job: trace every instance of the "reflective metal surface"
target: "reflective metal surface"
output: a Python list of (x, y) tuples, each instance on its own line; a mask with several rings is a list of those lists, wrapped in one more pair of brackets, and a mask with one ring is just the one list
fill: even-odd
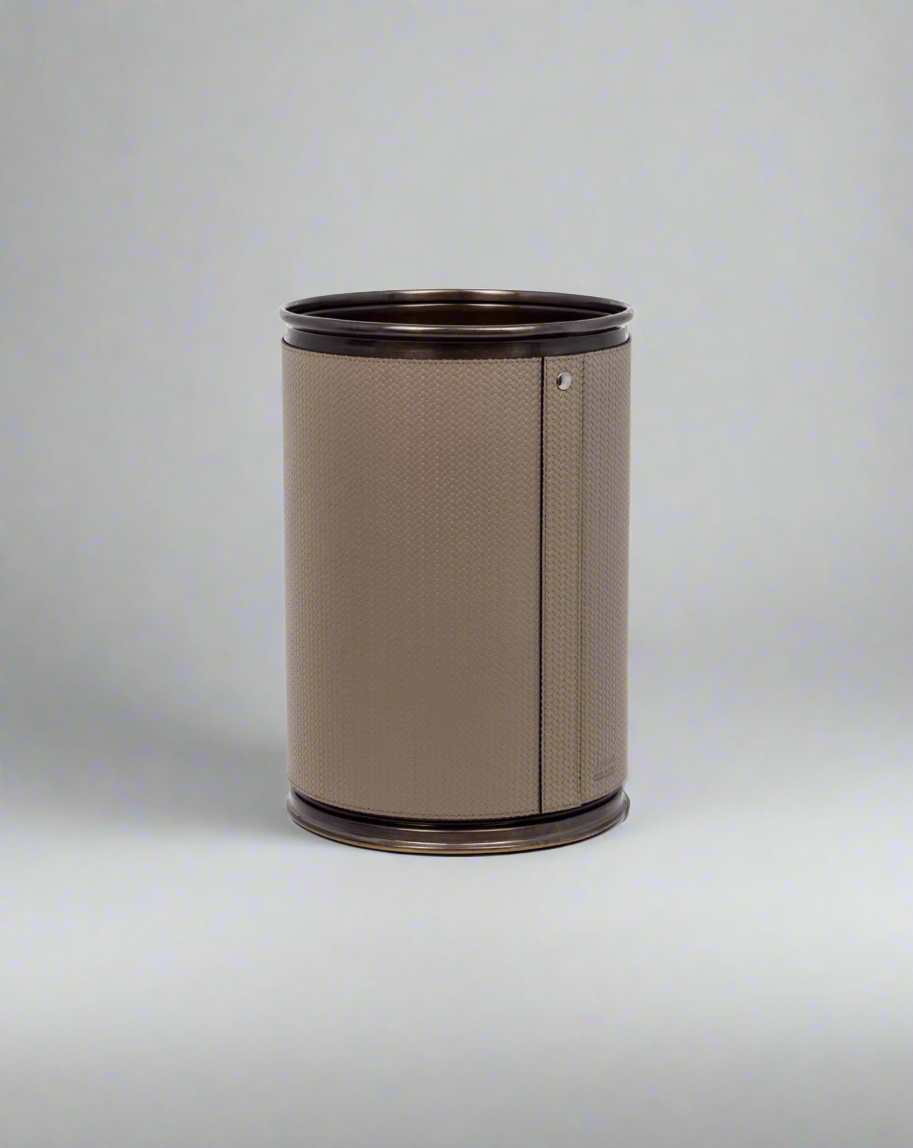
[(286, 343), (304, 349), (328, 353), (383, 357), (468, 358), (534, 357), (546, 355), (583, 353), (626, 342), (633, 310), (621, 301), (607, 298), (548, 292), (455, 289), (364, 292), (312, 297), (291, 302), (280, 313), (287, 327)]
[(623, 822), (629, 811), (629, 799), (623, 789), (606, 799), (559, 814), (485, 822), (426, 822), (368, 816), (311, 802), (293, 790), (288, 796), (287, 809), (293, 821), (312, 832), (339, 842), (386, 851), (451, 855), (514, 852), (544, 849), (579, 841), (599, 834)]

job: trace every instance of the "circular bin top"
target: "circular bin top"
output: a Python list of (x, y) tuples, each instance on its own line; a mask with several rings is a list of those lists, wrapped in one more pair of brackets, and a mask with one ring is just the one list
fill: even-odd
[(538, 291), (433, 289), (346, 293), (312, 297), (291, 302), (280, 313), (287, 327), (285, 341), (295, 347), (328, 353), (384, 357), (465, 358), (535, 357), (554, 355), (572, 355), (625, 343), (634, 311), (625, 303), (609, 298)]

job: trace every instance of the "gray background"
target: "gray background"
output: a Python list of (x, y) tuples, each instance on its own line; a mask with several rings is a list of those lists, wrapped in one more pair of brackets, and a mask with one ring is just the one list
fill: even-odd
[[(697, 1145), (902, 1146), (913, 1136), (913, 1014), (910, 811), (913, 798), (913, 325), (909, 3), (695, 4), (89, 3), (3, 4), (3, 540), (5, 995), (5, 1122), (10, 1145), (416, 1146)], [(403, 286), (505, 286), (613, 294), (635, 304), (631, 624), (631, 818), (619, 831), (570, 849), (502, 858), (411, 858), (347, 849), (299, 832), (285, 821), (279, 305), (304, 293)]]

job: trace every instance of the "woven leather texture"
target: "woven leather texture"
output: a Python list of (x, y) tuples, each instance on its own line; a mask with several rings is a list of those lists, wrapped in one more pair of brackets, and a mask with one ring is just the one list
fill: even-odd
[(538, 813), (539, 649), (540, 359), (442, 361), (363, 358), (320, 354), (284, 346), (288, 745), (290, 781), (300, 793), (329, 804), (370, 813), (433, 819), (497, 818)]
[[(584, 356), (543, 359), (543, 408), (542, 601), (542, 657), (541, 788), (543, 812), (552, 812), (581, 804), (580, 727), (581, 626), (582, 580), (581, 521), (583, 502), (583, 448)], [(556, 379), (564, 372), (571, 373), (571, 387), (560, 390)]]
[[(544, 398), (543, 459), (543, 593), (541, 790), (543, 812), (555, 812), (584, 804), (619, 789), (627, 775), (627, 610), (630, 404), (630, 342), (618, 347), (569, 358), (546, 358), (543, 362)], [(556, 379), (565, 370), (573, 376), (569, 390), (559, 390)]]
[(623, 786), (627, 776), (628, 676), (628, 590), (630, 401), (630, 370), (631, 343), (584, 356), (583, 460), (581, 638), (581, 785), (580, 796), (583, 803), (605, 796)]
[[(285, 463), (288, 737), (290, 781), (297, 791), (320, 802), (367, 813), (441, 820), (511, 817), (572, 808), (617, 790), (627, 775), (627, 607), (630, 344), (568, 358), (477, 360), (378, 359), (320, 354), (283, 346)], [(555, 385), (562, 369), (574, 376), (568, 391)]]

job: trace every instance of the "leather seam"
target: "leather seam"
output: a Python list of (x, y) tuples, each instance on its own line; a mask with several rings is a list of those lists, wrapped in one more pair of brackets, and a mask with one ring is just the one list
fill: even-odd
[(583, 537), (584, 519), (583, 515), (584, 481), (583, 461), (585, 404), (586, 391), (585, 386), (586, 361), (585, 356), (579, 360), (580, 370), (579, 438), (577, 468), (578, 474), (577, 487), (578, 505), (577, 509), (578, 523), (577, 616), (576, 740), (577, 774), (577, 795), (578, 805), (583, 799), (582, 723), (583, 671), (583, 562), (584, 554)]
[(544, 812), (543, 802), (544, 686), (544, 628), (545, 572), (545, 528), (544, 524), (545, 504), (545, 357), (540, 358), (540, 385), (539, 490), (539, 640), (539, 719), (538, 742), (538, 802), (540, 814)]

